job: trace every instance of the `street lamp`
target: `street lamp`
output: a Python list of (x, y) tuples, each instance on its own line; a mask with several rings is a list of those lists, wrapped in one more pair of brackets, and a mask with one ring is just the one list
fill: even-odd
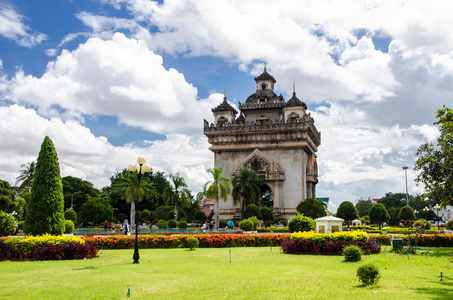
[(428, 206), (427, 208), (426, 206), (425, 208), (423, 208), (424, 213), (425, 211), (425, 218), (427, 221), (427, 213), (429, 210)]
[(70, 209), (73, 210), (73, 198), (74, 194), (79, 193), (81, 193), (81, 191), (77, 191), (77, 192), (72, 193), (71, 200), (71, 205)]
[(408, 167), (407, 166), (403, 166), (402, 168), (405, 172), (406, 189), (406, 196), (407, 206), (409, 206), (408, 201), (408, 193), (407, 178), (407, 171)]
[(440, 220), (438, 213), (438, 212), (441, 207), (441, 206), (438, 205), (440, 204), (436, 204), (434, 207), (434, 209), (436, 209), (437, 222), (438, 226), (437, 225), (439, 231), (439, 218)]
[(416, 215), (420, 212), (418, 210), (414, 210), (414, 214)]
[(138, 172), (137, 196), (135, 200), (135, 245), (133, 259), (134, 259), (133, 263), (139, 263), (139, 258), (140, 258), (139, 254), (138, 245), (138, 221), (137, 223), (138, 217), (138, 203), (140, 191), (140, 186), (142, 175), (143, 174), (148, 173), (151, 169), (151, 167), (147, 164), (145, 164), (146, 160), (144, 157), (140, 156), (136, 159), (139, 165), (139, 169), (135, 164), (131, 164), (127, 167), (130, 173)]

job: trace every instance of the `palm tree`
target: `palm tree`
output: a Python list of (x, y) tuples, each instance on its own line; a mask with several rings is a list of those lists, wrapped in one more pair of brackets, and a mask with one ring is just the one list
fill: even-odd
[(26, 168), (20, 171), (20, 175), (16, 178), (16, 187), (19, 182), (22, 182), (20, 186), (19, 185), (19, 189), (23, 189), (25, 187), (31, 187), (32, 184), (35, 171), (36, 164), (33, 160), (32, 162), (28, 162), (27, 164), (23, 164), (22, 163), (21, 168)]
[(164, 193), (166, 200), (174, 205), (174, 215), (176, 222), (178, 219), (178, 202), (181, 200), (187, 201), (190, 191), (187, 190), (187, 185), (183, 177), (180, 176), (178, 172), (174, 175), (169, 173), (169, 177), (171, 182), (171, 186), (166, 188), (164, 191)]
[[(131, 207), (130, 218), (131, 222), (130, 225), (132, 229), (135, 224), (135, 200), (137, 196), (138, 176), (137, 172), (131, 173), (126, 171), (118, 183), (117, 187), (119, 188), (120, 193), (127, 203), (131, 203)], [(140, 186), (139, 197), (138, 202), (142, 201), (145, 194), (146, 193), (154, 192), (155, 190), (154, 183), (150, 182), (148, 178), (144, 177), (141, 182)]]
[(239, 175), (237, 175), (232, 179), (233, 189), (232, 193), (233, 199), (233, 205), (241, 204), (241, 211), (242, 219), (246, 205), (251, 204), (255, 204), (259, 205), (261, 196), (261, 187), (263, 183), (262, 179), (258, 176), (256, 172), (248, 168), (241, 168)]
[(206, 170), (213, 176), (213, 180), (208, 182), (204, 186), (204, 190), (207, 197), (211, 198), (215, 198), (214, 212), (215, 218), (215, 230), (219, 230), (219, 198), (226, 202), (228, 198), (228, 196), (231, 192), (231, 188), (229, 179), (225, 178), (223, 175), (223, 169), (220, 167), (215, 167), (211, 169)]

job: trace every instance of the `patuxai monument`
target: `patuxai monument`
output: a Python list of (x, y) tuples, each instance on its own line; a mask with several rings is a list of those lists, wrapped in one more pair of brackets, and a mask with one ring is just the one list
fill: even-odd
[[(289, 219), (296, 213), (296, 207), (300, 202), (309, 197), (316, 197), (316, 185), (318, 181), (318, 175), (316, 153), (321, 141), (321, 137), (314, 124), (314, 120), (307, 111), (307, 107), (305, 103), (296, 97), (295, 88), (291, 98), (286, 102), (282, 95), (278, 96), (274, 91), (275, 78), (268, 73), (265, 66), (262, 74), (255, 78), (256, 84), (256, 92), (249, 96), (243, 104), (239, 102), (240, 115), (228, 102), (225, 94), (223, 102), (212, 110), (214, 117), (214, 123), (210, 124), (204, 119), (204, 134), (208, 137), (208, 141), (211, 145), (210, 149), (214, 154), (214, 166), (222, 167), (224, 176), (230, 179), (239, 173), (239, 169), (247, 167), (257, 172), (266, 184), (262, 189), (263, 192), (270, 189), (274, 206), (274, 215), (280, 218)], [(233, 206), (233, 200), (230, 195), (227, 202), (220, 201), (219, 212), (220, 218), (227, 219), (240, 215), (240, 206)]]

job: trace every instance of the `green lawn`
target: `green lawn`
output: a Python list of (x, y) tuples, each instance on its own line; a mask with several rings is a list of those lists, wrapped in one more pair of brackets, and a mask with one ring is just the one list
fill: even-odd
[[(133, 250), (104, 250), (97, 259), (72, 261), (22, 262), (0, 262), (0, 299), (125, 299), (127, 295), (127, 286), (131, 285), (131, 298), (140, 299), (399, 299), (453, 299), (453, 265), (452, 258), (453, 248), (429, 248), (437, 254), (432, 256), (412, 255), (408, 259), (407, 255), (384, 252), (378, 255), (362, 256), (362, 261), (357, 263), (345, 263), (343, 257), (333, 256), (313, 256), (285, 255), (280, 252), (280, 247), (264, 248), (231, 248), (231, 264), (229, 256), (230, 248), (189, 250), (185, 249), (140, 249), (140, 264), (132, 264)], [(378, 266), (382, 277), (377, 286), (369, 287), (361, 286), (356, 276), (357, 269), (360, 265), (371, 262)], [(440, 281), (441, 269), (444, 275), (444, 280)]]

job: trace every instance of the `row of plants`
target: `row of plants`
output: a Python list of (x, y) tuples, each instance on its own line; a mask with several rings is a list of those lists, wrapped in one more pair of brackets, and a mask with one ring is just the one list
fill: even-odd
[(323, 255), (342, 255), (344, 248), (348, 246), (355, 246), (361, 249), (363, 254), (367, 255), (372, 254), (376, 254), (380, 253), (381, 247), (380, 243), (373, 239), (368, 240), (365, 242), (358, 240), (351, 240), (347, 241), (343, 240), (337, 240), (333, 241), (323, 240), (324, 241), (305, 239), (292, 239), (283, 241), (281, 245), (283, 253), (288, 254), (300, 254)]
[[(276, 246), (280, 246), (282, 241), (290, 238), (290, 234), (274, 234), (270, 235), (250, 234), (199, 234), (197, 235), (176, 235), (172, 236), (156, 235), (139, 235), (138, 242), (140, 248), (190, 248), (187, 242), (187, 238), (194, 238), (198, 239), (200, 248), (244, 247), (253, 247)], [(135, 237), (131, 236), (105, 236), (101, 237), (82, 237), (87, 242), (106, 249), (130, 249), (134, 247)]]
[(86, 243), (83, 239), (75, 237), (58, 236), (46, 235), (40, 236), (31, 236), (23, 238), (0, 238), (0, 260), (67, 260), (93, 258), (97, 256), (98, 248), (94, 245), (90, 243)]

